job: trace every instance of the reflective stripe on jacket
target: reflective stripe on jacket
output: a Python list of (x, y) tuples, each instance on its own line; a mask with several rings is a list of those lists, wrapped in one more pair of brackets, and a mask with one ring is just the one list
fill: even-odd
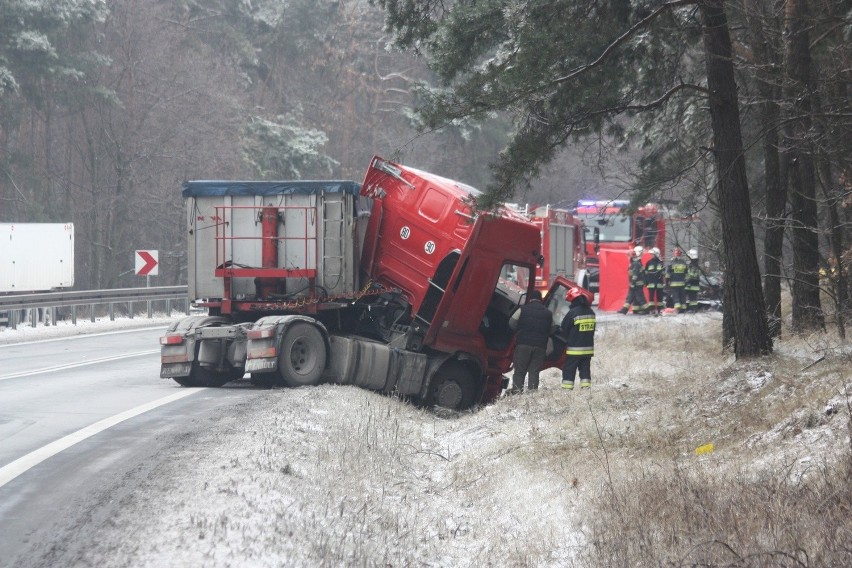
[(689, 263), (687, 270), (685, 279), (686, 289), (693, 291), (700, 291), (700, 278), (701, 270), (696, 261)]
[(644, 286), (644, 268), (640, 259), (636, 258), (630, 261), (628, 275), (629, 273), (629, 282), (631, 286)]
[(563, 319), (561, 326), (562, 330), (567, 334), (566, 347), (565, 352), (568, 355), (583, 356), (590, 356), (594, 354), (594, 336), (596, 324), (595, 314), (591, 307), (585, 304), (576, 304), (572, 303), (572, 307)]
[(665, 271), (665, 265), (658, 257), (652, 257), (646, 264), (644, 269), (645, 275), (645, 282), (647, 287), (650, 288), (662, 287)]
[(667, 275), (670, 287), (681, 287), (685, 286), (685, 282), (688, 265), (682, 258), (675, 257), (668, 266)]

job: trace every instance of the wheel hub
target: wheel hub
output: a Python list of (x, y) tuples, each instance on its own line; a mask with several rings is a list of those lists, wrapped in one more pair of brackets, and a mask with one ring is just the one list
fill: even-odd
[(436, 401), (438, 405), (447, 408), (454, 409), (458, 408), (461, 404), (463, 396), (463, 391), (460, 385), (454, 381), (448, 381), (441, 386), (437, 394)]

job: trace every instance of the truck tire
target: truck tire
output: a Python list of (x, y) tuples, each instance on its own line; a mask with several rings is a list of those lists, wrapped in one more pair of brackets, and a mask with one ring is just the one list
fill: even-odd
[(251, 373), (250, 382), (253, 386), (261, 388), (272, 388), (276, 386), (281, 386), (282, 380), (277, 373)]
[(284, 333), (279, 352), (279, 373), (285, 384), (291, 387), (318, 385), (321, 380), (326, 365), (327, 353), (326, 344), (320, 331), (315, 326), (305, 322), (296, 322), (289, 326)]
[(476, 389), (475, 379), (468, 367), (456, 361), (452, 361), (443, 365), (433, 376), (429, 400), (429, 404), (453, 410), (465, 410), (471, 407), (475, 401)]
[(199, 384), (198, 380), (191, 375), (189, 376), (177, 377), (173, 377), (173, 380), (180, 385), (186, 387), (199, 387), (204, 385)]
[(191, 370), (188, 377), (178, 377), (174, 379), (177, 383), (186, 387), (220, 387), (226, 383), (235, 379), (233, 372), (225, 371), (220, 373), (199, 365), (197, 361), (193, 361)]

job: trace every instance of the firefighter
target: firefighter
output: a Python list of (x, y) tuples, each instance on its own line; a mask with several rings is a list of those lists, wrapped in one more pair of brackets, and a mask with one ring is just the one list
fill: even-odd
[(528, 390), (537, 390), (539, 385), (539, 374), (545, 358), (548, 340), (551, 333), (555, 329), (552, 312), (542, 303), (542, 293), (534, 289), (530, 294), (528, 303), (516, 310), (509, 322), (510, 329), (516, 330), (516, 346), (513, 358), (514, 369), (512, 387), (506, 394), (517, 394), (523, 392), (525, 377), (529, 372)]
[(687, 302), (687, 306), (686, 310), (690, 312), (696, 312), (698, 309), (698, 296), (700, 289), (700, 280), (701, 270), (699, 265), (698, 250), (693, 248), (688, 251), (687, 256), (689, 260), (685, 278), (685, 289)]
[(648, 291), (649, 307), (649, 312), (658, 315), (664, 306), (663, 296), (665, 269), (665, 265), (660, 258), (660, 249), (654, 246), (650, 251), (652, 256), (645, 265), (644, 272), (645, 285)]
[(591, 388), (591, 376), (590, 367), (591, 359), (594, 354), (595, 314), (584, 291), (576, 286), (570, 288), (566, 294), (566, 299), (570, 304), (570, 309), (564, 317), (560, 327), (566, 335), (566, 360), (562, 372), (562, 389), (574, 390), (575, 375), (579, 372), (581, 390)]
[(673, 257), (667, 268), (667, 281), (671, 295), (673, 299), (673, 307), (677, 313), (683, 312), (687, 307), (685, 295), (686, 275), (688, 266), (680, 247), (675, 247), (673, 253)]
[(623, 306), (619, 313), (623, 314), (627, 314), (631, 307), (634, 315), (640, 315), (645, 313), (649, 306), (646, 300), (644, 292), (644, 268), (641, 261), (643, 250), (643, 246), (636, 246), (633, 250), (633, 254), (628, 268), (629, 286), (627, 297)]

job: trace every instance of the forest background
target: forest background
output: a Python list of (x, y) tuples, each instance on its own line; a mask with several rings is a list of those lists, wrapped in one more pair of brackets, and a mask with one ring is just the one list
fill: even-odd
[[(432, 76), (424, 62), (393, 48), (381, 10), (364, 1), (311, 0), (243, 2), (224, 0), (175, 1), (122, 1), (68, 0), (35, 2), (0, 0), (0, 222), (75, 222), (76, 237), (76, 288), (93, 289), (145, 285), (133, 273), (134, 249), (159, 250), (160, 270), (156, 285), (174, 285), (186, 283), (184, 211), (180, 190), (183, 181), (191, 179), (351, 179), (360, 182), (374, 153), (483, 188), (488, 183), (489, 165), (505, 143), (510, 124), (504, 117), (486, 125), (453, 126), (422, 135), (412, 111), (417, 99), (409, 87)], [(594, 165), (585, 165), (579, 152), (561, 158), (524, 198), (541, 203), (570, 202), (580, 196), (607, 198), (619, 194), (617, 180), (605, 180)]]
[[(361, 179), (371, 156), (377, 154), (468, 183), (517, 202), (569, 206), (579, 198), (657, 200), (709, 220), (703, 249), (725, 263), (723, 232), (713, 216), (739, 208), (720, 203), (714, 188), (731, 173), (713, 160), (720, 152), (711, 118), (716, 91), (708, 84), (707, 51), (709, 33), (725, 27), (736, 84), (726, 81), (740, 108), (733, 116), (743, 136), (735, 158), (742, 173), (736, 198), (756, 230), (728, 236), (728, 244), (745, 241), (760, 250), (770, 321), (780, 318), (780, 283), (793, 288), (793, 317), (805, 328), (824, 327), (820, 295), (833, 299), (840, 326), (850, 293), (843, 265), (852, 242), (850, 68), (851, 1), (839, 0), (518, 1), (460, 2), (369, 0), (112, 0), (0, 0), (0, 222), (75, 222), (77, 288), (88, 289), (139, 285), (132, 270), (134, 249), (160, 250), (159, 285), (180, 284), (186, 280), (181, 182), (188, 179)], [(758, 296), (741, 296), (736, 313), (761, 304), (759, 280), (742, 281), (734, 290), (757, 289)], [(748, 348), (753, 354), (767, 351), (764, 341)], [(739, 337), (765, 336), (763, 328)], [(728, 17), (714, 24), (708, 15)]]

